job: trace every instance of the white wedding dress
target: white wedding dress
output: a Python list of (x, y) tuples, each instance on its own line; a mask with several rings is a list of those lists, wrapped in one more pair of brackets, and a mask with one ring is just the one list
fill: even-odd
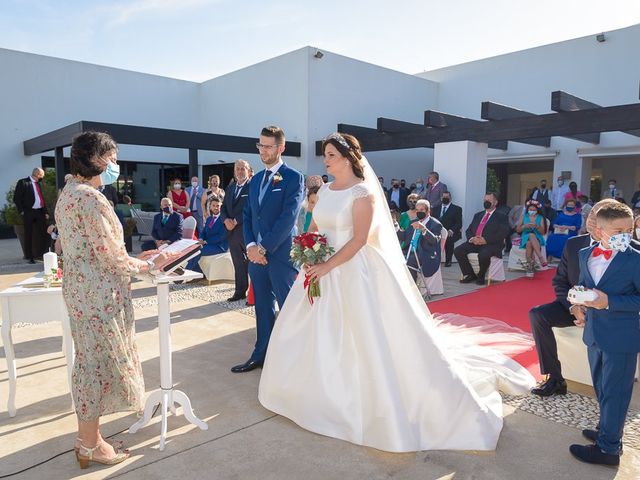
[[(533, 377), (521, 366), (503, 354), (477, 345), (484, 332), (482, 326), (465, 331), (431, 316), (404, 264), (397, 241), (381, 234), (387, 208), (377, 205), (368, 243), (355, 256), (320, 279), (321, 296), (310, 306), (303, 284), (304, 274), (299, 275), (278, 317), (271, 337), (259, 387), (259, 400), (265, 408), (284, 416), (310, 431), (391, 452), (403, 452), (439, 449), (494, 450), (502, 427), (502, 403), (497, 387), (514, 394), (527, 392), (534, 383)], [(320, 233), (326, 234), (329, 244), (337, 251), (353, 236), (352, 205), (355, 198), (372, 195), (377, 203), (384, 200), (371, 183), (362, 183), (345, 190), (331, 190), (327, 184), (320, 190), (313, 216)], [(512, 338), (521, 346), (531, 347), (530, 337), (517, 333), (502, 334), (502, 346), (511, 345)]]

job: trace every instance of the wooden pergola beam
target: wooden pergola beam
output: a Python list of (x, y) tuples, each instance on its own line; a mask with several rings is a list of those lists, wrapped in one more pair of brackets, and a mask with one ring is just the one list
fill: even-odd
[[(551, 110), (558, 112), (563, 112), (584, 110), (602, 108), (602, 106), (563, 91), (554, 91), (551, 95)], [(640, 130), (630, 130), (622, 132), (632, 135), (640, 137)]]

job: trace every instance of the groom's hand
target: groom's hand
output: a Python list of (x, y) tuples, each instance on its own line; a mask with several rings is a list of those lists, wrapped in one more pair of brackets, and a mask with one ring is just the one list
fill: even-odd
[(247, 249), (247, 256), (249, 260), (253, 263), (264, 265), (268, 264), (266, 257), (260, 254), (258, 245), (253, 245)]

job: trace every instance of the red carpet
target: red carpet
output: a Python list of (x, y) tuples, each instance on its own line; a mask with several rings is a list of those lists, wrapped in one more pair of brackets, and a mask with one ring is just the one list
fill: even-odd
[[(494, 284), (471, 293), (428, 303), (429, 310), (434, 313), (454, 313), (474, 317), (486, 317), (496, 319), (530, 333), (531, 330), (527, 312), (534, 306), (555, 300), (555, 294), (551, 284), (551, 280), (555, 274), (555, 268), (542, 272), (536, 272), (534, 279), (524, 278), (524, 277), (507, 282)], [(537, 354), (535, 348), (530, 351), (512, 357), (528, 369), (536, 378), (540, 377), (539, 367)]]

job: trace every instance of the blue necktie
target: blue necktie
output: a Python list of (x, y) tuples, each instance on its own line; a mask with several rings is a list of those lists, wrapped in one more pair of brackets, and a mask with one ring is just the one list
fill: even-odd
[(261, 188), (262, 190), (266, 186), (270, 177), (272, 173), (270, 170), (265, 170), (265, 173), (263, 181)]

